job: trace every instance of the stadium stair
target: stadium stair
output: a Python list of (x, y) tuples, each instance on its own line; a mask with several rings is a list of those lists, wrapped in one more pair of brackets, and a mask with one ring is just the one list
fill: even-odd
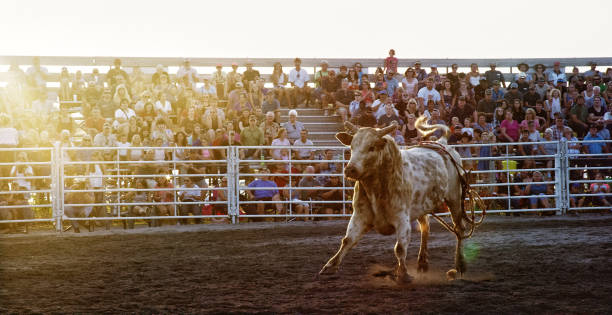
[[(342, 123), (340, 116), (324, 116), (324, 109), (312, 108), (298, 108), (294, 109), (298, 112), (298, 116), (297, 120), (303, 123), (309, 132), (309, 139), (317, 146), (337, 146), (342, 144), (335, 138), (335, 134), (339, 131), (343, 130)], [(286, 122), (289, 120), (288, 113), (290, 109), (286, 108), (281, 108), (281, 122)]]

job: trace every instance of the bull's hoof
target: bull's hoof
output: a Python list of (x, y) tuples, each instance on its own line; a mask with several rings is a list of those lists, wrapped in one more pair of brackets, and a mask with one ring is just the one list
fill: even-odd
[(318, 274), (319, 275), (330, 275), (334, 274), (338, 271), (338, 267), (336, 266), (331, 266), (325, 265), (320, 271)]
[(418, 264), (417, 268), (417, 272), (420, 273), (426, 273), (428, 270), (428, 264)]
[(456, 269), (450, 269), (446, 274), (447, 280), (452, 281), (457, 279), (457, 274), (458, 274)]
[(406, 284), (410, 283), (415, 279), (407, 273), (402, 273), (404, 274), (396, 274), (394, 280), (399, 284)]

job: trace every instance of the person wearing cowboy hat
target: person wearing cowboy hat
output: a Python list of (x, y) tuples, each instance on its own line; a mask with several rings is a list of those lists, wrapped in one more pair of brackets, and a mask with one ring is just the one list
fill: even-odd
[(491, 84), (496, 80), (502, 84), (505, 89), (506, 85), (505, 80), (503, 75), (500, 71), (496, 70), (496, 64), (492, 61), (490, 64), (490, 70), (489, 70), (485, 72), (485, 76), (487, 80), (488, 83)]
[(540, 79), (546, 80), (547, 78), (546, 70), (546, 66), (540, 63), (535, 65), (534, 66), (533, 80), (536, 81)]
[(211, 81), (212, 85), (216, 87), (217, 95), (218, 99), (223, 99), (225, 98), (227, 94), (226, 92), (227, 90), (225, 86), (226, 84), (227, 77), (226, 73), (222, 70), (224, 65), (220, 64), (220, 63), (216, 65), (216, 70), (212, 75)]
[(519, 81), (520, 76), (524, 74), (524, 82), (529, 83), (533, 80), (532, 76), (528, 73), (529, 67), (530, 66), (525, 63), (523, 62), (524, 63), (520, 63), (517, 65), (517, 69), (520, 71), (514, 77), (514, 81), (517, 82)]

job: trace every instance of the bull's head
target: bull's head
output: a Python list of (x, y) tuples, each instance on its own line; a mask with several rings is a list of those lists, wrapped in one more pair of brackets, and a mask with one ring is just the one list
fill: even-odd
[(369, 128), (370, 127), (359, 128), (347, 121), (344, 126), (349, 132), (341, 132), (336, 134), (336, 138), (345, 145), (351, 147), (351, 157), (349, 162), (344, 169), (345, 176), (357, 180), (367, 176), (371, 173), (376, 172), (384, 154), (383, 150), (389, 141), (393, 142), (393, 140), (384, 136), (395, 131), (398, 125), (395, 121), (387, 127), (381, 129)]

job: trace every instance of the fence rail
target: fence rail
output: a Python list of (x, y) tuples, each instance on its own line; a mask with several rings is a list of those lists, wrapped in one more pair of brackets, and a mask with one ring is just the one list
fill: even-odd
[[(6, 158), (0, 163), (2, 189), (0, 193), (0, 230), (8, 224), (52, 223), (59, 232), (66, 223), (82, 221), (118, 221), (131, 224), (139, 219), (159, 224), (163, 221), (186, 223), (190, 219), (237, 223), (246, 220), (273, 218), (283, 220), (336, 218), (349, 217), (352, 213), (351, 203), (354, 183), (344, 177), (343, 169), (348, 161), (349, 148), (336, 146), (262, 147), (237, 146), (215, 147), (155, 147), (123, 148), (61, 147), (58, 142), (53, 148), (0, 148), (0, 155)], [(461, 160), (474, 170), (470, 175), (473, 187), (479, 191), (490, 213), (503, 213), (550, 212), (560, 215), (568, 212), (609, 210), (612, 194), (609, 187), (612, 183), (612, 159), (606, 153), (568, 154), (569, 145), (574, 141), (533, 142), (456, 145), (456, 149), (468, 147), (475, 155)], [(281, 159), (241, 159), (242, 152), (250, 149), (297, 151), (302, 150), (324, 151), (315, 153), (316, 159), (300, 160), (293, 159), (290, 154)], [(126, 150), (165, 150), (164, 160), (131, 161), (122, 159), (119, 153)], [(510, 153), (514, 146), (552, 144), (556, 147), (555, 152), (538, 155), (522, 156)], [(110, 160), (95, 159), (83, 161), (77, 159), (79, 151), (111, 151)], [(212, 159), (183, 159), (178, 152), (209, 150)], [(26, 152), (38, 158), (35, 162), (12, 159), (19, 152)], [(497, 155), (477, 156), (481, 147), (497, 148)], [(578, 141), (583, 145), (605, 144), (609, 141)], [(215, 158), (213, 152), (223, 153), (225, 159)], [(48, 160), (41, 159), (35, 152), (44, 152)]]

